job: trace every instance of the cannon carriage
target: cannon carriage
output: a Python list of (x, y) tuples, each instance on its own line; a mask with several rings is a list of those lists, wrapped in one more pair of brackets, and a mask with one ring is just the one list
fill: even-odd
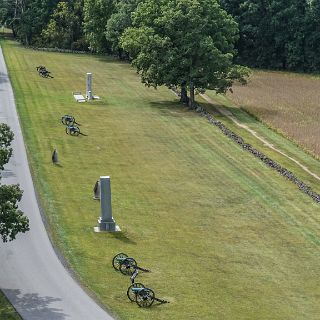
[(144, 308), (149, 307), (156, 301), (162, 304), (165, 303), (169, 303), (169, 301), (162, 299), (156, 297), (154, 291), (150, 288), (145, 287), (142, 283), (135, 282), (135, 278), (139, 275), (139, 271), (150, 272), (150, 270), (143, 268), (139, 267), (135, 259), (130, 257), (124, 253), (119, 253), (112, 259), (112, 264), (115, 270), (119, 271), (125, 275), (130, 275), (131, 283), (127, 290), (127, 295), (128, 299), (132, 302), (136, 302), (138, 306)]
[(67, 126), (66, 129), (66, 133), (71, 135), (74, 136), (79, 136), (80, 132), (80, 128), (79, 127), (74, 125), (69, 125), (71, 126)]
[(132, 276), (137, 269), (146, 272), (150, 272), (150, 270), (138, 266), (136, 261), (134, 258), (130, 257), (124, 253), (119, 253), (113, 258), (112, 263), (113, 266), (115, 270), (119, 271), (123, 274)]
[(36, 69), (41, 77), (48, 78), (53, 78), (53, 76), (51, 76), (51, 72), (47, 70), (45, 66), (40, 65), (36, 67)]
[(77, 123), (74, 117), (70, 115), (67, 115), (67, 114), (63, 116), (62, 115), (61, 120), (62, 124), (69, 126), (76, 124), (77, 124)]

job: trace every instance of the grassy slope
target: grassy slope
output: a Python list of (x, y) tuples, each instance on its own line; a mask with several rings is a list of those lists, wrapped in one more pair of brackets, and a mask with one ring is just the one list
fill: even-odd
[[(320, 176), (320, 172), (319, 161), (308, 154), (295, 143), (290, 143), (287, 138), (271, 129), (266, 125), (255, 119), (246, 112), (241, 109), (231, 101), (220, 95), (216, 95), (213, 91), (208, 91), (206, 94), (215, 101), (217, 106), (222, 106), (232, 113), (241, 123), (246, 125), (250, 129), (255, 131), (259, 137), (264, 139), (283, 152), (289, 157), (294, 159), (318, 176)], [(275, 151), (271, 149), (246, 130), (234, 124), (232, 120), (222, 117), (222, 121), (226, 123), (230, 129), (244, 138), (246, 142), (250, 143), (272, 159), (276, 161), (286, 168), (294, 172), (297, 177), (312, 187), (314, 191), (320, 193), (320, 185), (319, 180), (316, 179), (291, 160)], [(214, 110), (215, 106), (207, 106)]]
[(0, 319), (7, 320), (17, 320), (21, 319), (21, 318), (14, 309), (6, 298), (0, 290)]
[[(184, 109), (174, 101), (174, 96), (165, 89), (154, 90), (145, 88), (128, 65), (107, 58), (38, 52), (24, 49), (13, 42), (6, 42), (4, 48), (36, 182), (56, 241), (80, 277), (99, 298), (123, 319), (317, 319), (320, 313), (319, 300), (319, 249), (320, 243), (319, 206), (289, 183), (233, 144), (214, 127), (197, 115)], [(171, 304), (144, 310), (128, 302), (125, 293), (130, 280), (115, 272), (110, 265), (113, 255), (121, 251), (133, 255), (142, 266), (150, 268), (153, 272), (139, 276), (139, 281), (155, 289), (157, 296), (169, 299)], [(124, 232), (117, 234), (97, 234), (92, 232), (99, 213), (99, 204), (92, 200), (92, 188), (99, 175), (110, 175), (112, 180), (113, 215)], [(85, 104), (76, 104), (70, 92), (84, 88), (84, 74), (89, 71), (94, 75), (94, 93), (102, 96), (102, 101)], [(81, 130), (88, 135), (75, 138), (66, 135), (59, 119), (65, 113), (73, 114), (81, 125)], [(44, 64), (54, 75), (55, 79), (42, 79), (36, 74), (35, 65)], [(54, 147), (58, 149), (61, 167), (51, 166), (51, 154)]]

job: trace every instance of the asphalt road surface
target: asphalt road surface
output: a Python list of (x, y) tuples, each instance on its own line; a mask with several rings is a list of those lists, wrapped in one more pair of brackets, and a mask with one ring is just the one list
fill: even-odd
[(2, 52), (0, 47), (0, 122), (8, 123), (15, 136), (13, 144), (14, 154), (2, 174), (1, 184), (14, 184), (19, 183), (24, 192), (20, 208), (30, 219), (30, 231), (20, 235), (13, 242), (3, 243), (0, 239), (0, 288), (5, 294), (22, 317), (27, 320), (102, 320), (114, 319), (88, 296), (72, 277), (59, 260), (50, 242), (41, 217), (28, 164), (24, 143), (15, 106), (13, 94)]

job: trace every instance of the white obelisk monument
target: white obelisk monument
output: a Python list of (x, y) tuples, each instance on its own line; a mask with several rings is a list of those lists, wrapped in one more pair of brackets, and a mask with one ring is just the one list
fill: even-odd
[(87, 100), (91, 100), (93, 99), (92, 88), (92, 73), (87, 73), (86, 76), (86, 98)]
[(120, 226), (117, 226), (114, 220), (112, 215), (111, 198), (111, 192), (110, 177), (108, 176), (100, 176), (100, 197), (101, 211), (101, 215), (99, 219), (98, 220), (98, 226), (93, 229), (97, 232), (104, 231), (108, 231), (112, 232), (117, 231), (121, 231), (119, 227)]

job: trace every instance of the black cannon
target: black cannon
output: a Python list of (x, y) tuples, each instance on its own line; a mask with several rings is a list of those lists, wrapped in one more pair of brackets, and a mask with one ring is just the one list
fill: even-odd
[(152, 302), (156, 301), (160, 303), (169, 303), (169, 301), (162, 299), (156, 298), (153, 290), (149, 288), (147, 288), (141, 283), (135, 283), (135, 279), (138, 275), (140, 270), (136, 269), (130, 278), (132, 283), (129, 287), (127, 291), (127, 295), (130, 301), (135, 302), (141, 307), (149, 307), (154, 303)]
[(136, 261), (134, 258), (130, 257), (124, 253), (119, 253), (112, 259), (112, 264), (115, 270), (119, 271), (123, 274), (132, 276), (135, 272), (136, 270), (140, 270), (146, 272), (150, 272), (150, 270), (143, 268), (138, 266)]
[(45, 66), (39, 65), (41, 66), (37, 66), (36, 69), (38, 71), (39, 75), (45, 78), (49, 78), (47, 77), (53, 78), (50, 74), (51, 72), (47, 70)]
[(149, 307), (156, 301), (162, 304), (165, 303), (169, 303), (169, 301), (155, 297), (155, 294), (153, 290), (149, 288), (147, 288), (141, 283), (135, 283), (131, 284), (127, 291), (127, 295), (130, 301), (135, 302), (137, 303), (139, 307)]
[(74, 117), (70, 115), (65, 115), (61, 117), (61, 120), (62, 124), (69, 126), (71, 126), (75, 124), (77, 124), (77, 123)]
[(70, 125), (71, 126), (67, 126), (66, 129), (66, 133), (71, 135), (74, 136), (79, 136), (80, 132), (80, 128), (78, 126)]

